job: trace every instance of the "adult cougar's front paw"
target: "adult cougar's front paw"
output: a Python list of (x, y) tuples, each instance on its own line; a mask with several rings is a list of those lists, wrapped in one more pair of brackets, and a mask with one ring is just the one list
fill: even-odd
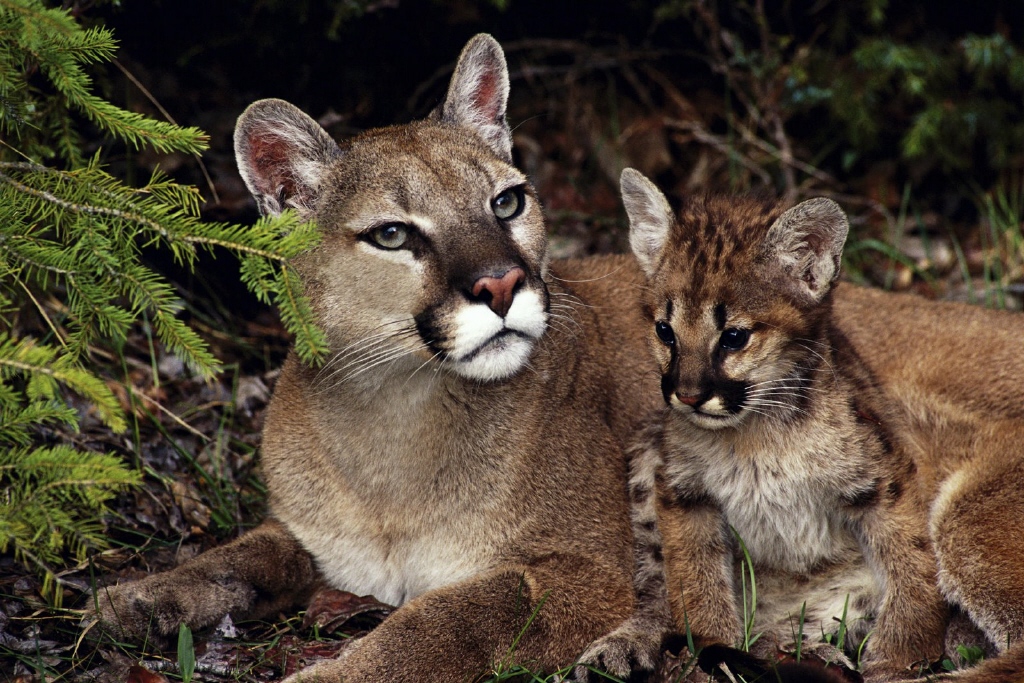
[(573, 671), (571, 680), (581, 683), (586, 683), (608, 680), (601, 672), (605, 673), (620, 679), (629, 679), (632, 675), (648, 673), (654, 670), (657, 664), (661, 649), (662, 629), (654, 624), (629, 620), (607, 635), (593, 642), (582, 655)]
[(152, 642), (161, 647), (169, 644), (183, 622), (191, 628), (200, 628), (214, 624), (230, 612), (251, 603), (253, 598), (252, 589), (235, 582), (220, 583), (190, 580), (171, 572), (148, 577), (142, 580), (97, 589), (94, 599), (95, 611), (91, 617), (104, 635), (135, 642)]

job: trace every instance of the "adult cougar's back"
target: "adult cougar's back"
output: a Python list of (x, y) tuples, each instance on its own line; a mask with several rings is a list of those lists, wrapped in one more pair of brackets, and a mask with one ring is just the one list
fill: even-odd
[(315, 122), (287, 103), (268, 99), (252, 105), (239, 120), (235, 139), (240, 171), (265, 215), (292, 208), (320, 225), (322, 244), (294, 261), (332, 350), (328, 363), (317, 370), (289, 357), (268, 412), (262, 454), (273, 519), (244, 537), (163, 575), (115, 588), (100, 603), (107, 627), (138, 639), (148, 630), (173, 634), (182, 620), (195, 628), (214, 623), (225, 613), (259, 613), (305, 597), (317, 580), (403, 606), (339, 660), (303, 673), (331, 680), (388, 681), (465, 680), (507, 660), (547, 669), (571, 662), (584, 645), (626, 615), (631, 607), (629, 531), (621, 441), (655, 402), (654, 373), (647, 365), (632, 301), (638, 272), (625, 257), (548, 264), (542, 215), (532, 186), (511, 163), (511, 135), (504, 116), (509, 81), (500, 47), (488, 36), (477, 36), (466, 46), (443, 104), (425, 121), (366, 132), (339, 147)]

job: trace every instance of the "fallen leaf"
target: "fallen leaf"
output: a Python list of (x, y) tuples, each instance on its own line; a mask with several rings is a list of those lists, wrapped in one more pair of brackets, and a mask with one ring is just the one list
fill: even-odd
[(284, 677), (289, 676), (319, 661), (336, 659), (341, 651), (357, 639), (352, 638), (341, 640), (322, 640), (307, 642), (295, 636), (283, 636), (275, 646), (267, 650), (264, 654), (264, 660), (271, 662), (279, 666)]
[(128, 674), (126, 679), (126, 683), (169, 683), (168, 679), (161, 674), (151, 672), (143, 666), (138, 664), (134, 664), (128, 669)]
[(303, 620), (303, 626), (307, 628), (315, 625), (325, 632), (333, 632), (338, 630), (348, 622), (358, 616), (367, 616), (373, 623), (374, 627), (394, 611), (394, 607), (377, 601), (373, 596), (358, 596), (348, 592), (325, 588), (314, 595)]

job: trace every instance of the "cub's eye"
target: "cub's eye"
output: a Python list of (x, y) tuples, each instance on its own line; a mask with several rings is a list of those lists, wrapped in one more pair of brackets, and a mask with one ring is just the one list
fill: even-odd
[(675, 341), (674, 333), (670, 325), (662, 320), (655, 323), (655, 331), (657, 336), (665, 345), (670, 346), (674, 345)]
[(491, 203), (492, 209), (496, 217), (502, 220), (509, 220), (518, 216), (521, 212), (525, 204), (522, 187), (517, 187), (506, 190), (493, 199)]
[(406, 225), (398, 223), (391, 223), (373, 229), (367, 233), (370, 240), (376, 245), (385, 249), (392, 250), (400, 248), (407, 242), (409, 235), (409, 229)]
[(735, 351), (740, 350), (745, 347), (749, 340), (750, 336), (750, 330), (734, 328), (729, 328), (722, 332), (719, 343), (722, 349), (729, 351)]

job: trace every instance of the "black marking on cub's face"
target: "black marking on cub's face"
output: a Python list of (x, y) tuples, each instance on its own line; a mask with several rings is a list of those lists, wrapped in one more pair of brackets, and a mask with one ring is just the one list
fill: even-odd
[(716, 325), (718, 330), (724, 330), (727, 320), (727, 316), (725, 304), (721, 303), (715, 305), (714, 314)]
[(678, 366), (679, 364), (678, 351), (673, 345), (670, 350), (671, 356), (668, 368), (661, 378), (661, 388), (664, 399), (667, 405), (671, 404), (671, 398), (678, 386)]
[(723, 379), (716, 382), (713, 386), (712, 393), (721, 399), (727, 411), (732, 414), (737, 414), (743, 409), (746, 398), (747, 384), (745, 381)]

